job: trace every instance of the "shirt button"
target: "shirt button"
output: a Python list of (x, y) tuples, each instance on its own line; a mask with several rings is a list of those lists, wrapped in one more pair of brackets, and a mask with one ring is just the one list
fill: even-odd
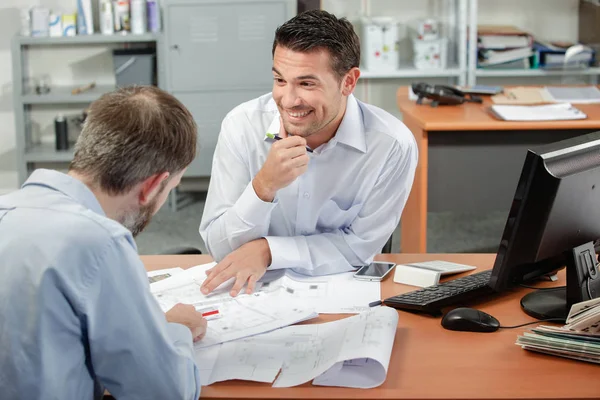
[(304, 192), (303, 196), (305, 197), (303, 198), (309, 198), (310, 196), (311, 195), (307, 192)]

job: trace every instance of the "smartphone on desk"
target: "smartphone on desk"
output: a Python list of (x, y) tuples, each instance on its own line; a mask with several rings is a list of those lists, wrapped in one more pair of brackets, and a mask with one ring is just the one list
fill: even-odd
[(379, 261), (374, 261), (367, 265), (361, 267), (355, 272), (354, 277), (355, 279), (369, 281), (382, 281), (393, 269), (396, 265), (395, 263)]

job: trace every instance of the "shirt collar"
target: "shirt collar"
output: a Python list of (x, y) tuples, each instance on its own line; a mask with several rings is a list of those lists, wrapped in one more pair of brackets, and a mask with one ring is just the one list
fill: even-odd
[(91, 210), (104, 217), (105, 213), (97, 199), (91, 190), (82, 182), (66, 174), (57, 171), (44, 169), (38, 169), (33, 172), (22, 187), (31, 186), (43, 186), (61, 192)]
[[(367, 149), (364, 126), (362, 119), (362, 114), (357, 101), (353, 94), (348, 97), (345, 113), (343, 118), (334, 137), (338, 143), (342, 143), (365, 153)], [(278, 112), (277, 114), (269, 126), (264, 138), (265, 140), (269, 139), (268, 134), (278, 135), (280, 128), (280, 116)]]

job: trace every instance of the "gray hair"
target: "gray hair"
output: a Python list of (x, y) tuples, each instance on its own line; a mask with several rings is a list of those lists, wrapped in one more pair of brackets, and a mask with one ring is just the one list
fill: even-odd
[(192, 162), (196, 154), (197, 136), (197, 126), (189, 110), (173, 96), (153, 86), (133, 86), (119, 89), (113, 92), (105, 94), (91, 105), (84, 126), (75, 146), (75, 154), (69, 168), (88, 177), (103, 190), (113, 195), (126, 193), (139, 183), (153, 175), (165, 172), (173, 174), (180, 172)]

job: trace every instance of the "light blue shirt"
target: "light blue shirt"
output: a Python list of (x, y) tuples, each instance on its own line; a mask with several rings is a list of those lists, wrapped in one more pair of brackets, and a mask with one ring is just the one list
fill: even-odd
[(101, 397), (105, 387), (118, 399), (198, 399), (200, 392), (199, 372), (193, 357), (191, 332), (185, 326), (168, 322), (150, 292), (148, 279), (130, 232), (120, 224), (106, 217), (94, 194), (82, 182), (56, 171), (36, 170), (21, 189), (0, 198), (0, 398), (5, 399), (88, 399)]
[(401, 121), (377, 107), (363, 103), (349, 96), (345, 115), (334, 137), (311, 153), (307, 171), (288, 186), (278, 191), (273, 202), (264, 202), (256, 195), (251, 182), (262, 167), (273, 142), (264, 134), (279, 132), (279, 112), (270, 93), (236, 107), (224, 119), (215, 152), (208, 195), (200, 227), (200, 233), (211, 255), (218, 260), (247, 242), (264, 237), (269, 242), (272, 258), (270, 269), (291, 268), (306, 274), (327, 274), (351, 270), (355, 266), (367, 265), (381, 249), (397, 225), (411, 188), (417, 164), (418, 152), (416, 142), (412, 134)]

